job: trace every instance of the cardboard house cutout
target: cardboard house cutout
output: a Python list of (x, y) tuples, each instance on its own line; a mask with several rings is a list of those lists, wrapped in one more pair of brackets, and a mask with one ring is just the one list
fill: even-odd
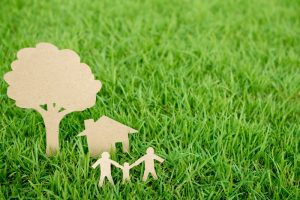
[(103, 152), (115, 151), (115, 147), (116, 143), (122, 143), (124, 153), (125, 152), (129, 152), (129, 143), (128, 134), (135, 133), (138, 131), (131, 128), (112, 119), (106, 116), (102, 116), (99, 120), (95, 122), (91, 119), (85, 120), (85, 130), (77, 136), (86, 136), (90, 155), (94, 157), (99, 155)]
[(12, 64), (12, 71), (5, 74), (4, 79), (9, 85), (7, 91), (7, 96), (16, 101), (16, 106), (23, 108), (28, 108), (33, 109), (40, 113), (44, 121), (46, 130), (46, 152), (49, 156), (55, 154), (59, 148), (59, 124), (63, 117), (68, 114), (75, 111), (82, 111), (93, 106), (96, 101), (96, 95), (101, 88), (101, 82), (95, 79), (88, 65), (81, 63), (80, 58), (74, 51), (67, 49), (60, 50), (54, 45), (47, 43), (39, 43), (34, 47), (21, 49), (17, 54), (17, 59)]

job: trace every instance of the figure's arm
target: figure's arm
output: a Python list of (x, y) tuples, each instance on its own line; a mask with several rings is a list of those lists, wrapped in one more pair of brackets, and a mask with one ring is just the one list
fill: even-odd
[(130, 168), (132, 168), (138, 165), (144, 161), (146, 159), (144, 157), (146, 156), (144, 156), (140, 158), (131, 165), (130, 164)]
[(115, 166), (116, 167), (123, 169), (123, 166), (122, 166), (118, 163), (112, 160), (111, 159), (111, 164)]
[(132, 167), (136, 167), (133, 165), (134, 163), (131, 165), (129, 165), (129, 169), (134, 168)]
[(160, 163), (164, 162), (164, 159), (156, 155), (154, 155), (154, 159), (160, 162)]
[(94, 169), (101, 163), (101, 159), (98, 160), (92, 165), (92, 169), (93, 167)]

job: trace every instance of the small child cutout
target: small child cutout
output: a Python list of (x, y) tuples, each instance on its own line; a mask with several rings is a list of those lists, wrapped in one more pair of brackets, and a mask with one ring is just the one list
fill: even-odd
[(131, 167), (128, 162), (125, 162), (123, 168), (122, 166), (123, 174), (123, 183), (127, 182), (125, 181), (130, 181), (130, 175), (129, 170), (130, 172)]
[(138, 165), (143, 162), (145, 162), (145, 169), (143, 177), (143, 181), (146, 181), (148, 177), (149, 174), (151, 174), (155, 180), (156, 179), (158, 178), (155, 170), (154, 163), (155, 160), (159, 161), (161, 164), (164, 160), (164, 159), (160, 157), (155, 154), (154, 153), (154, 149), (151, 147), (149, 147), (146, 152), (146, 155), (143, 156), (134, 163), (133, 162), (132, 167), (134, 167)]
[(107, 178), (112, 185), (114, 185), (114, 184), (111, 173), (111, 165), (114, 165), (116, 167), (121, 168), (123, 167), (116, 162), (108, 158), (110, 157), (110, 156), (108, 152), (103, 152), (101, 156), (103, 156), (95, 162), (91, 167), (95, 169), (98, 165), (100, 165), (101, 175), (100, 174), (99, 186), (101, 187), (103, 185), (105, 177)]

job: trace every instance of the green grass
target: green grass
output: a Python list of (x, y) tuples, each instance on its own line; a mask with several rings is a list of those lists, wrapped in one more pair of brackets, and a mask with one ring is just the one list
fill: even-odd
[[(255, 0), (225, 1), (219, 0), (191, 1), (123, 1), (119, 0), (95, 1), (53, 1), (45, 2), (34, 0), (19, 1), (1, 0), (0, 5), (0, 90), (1, 94), (0, 141), (0, 199), (22, 198), (27, 199), (92, 199), (104, 197), (108, 199), (176, 199), (299, 199), (300, 171), (300, 93), (300, 2), (296, 0)], [(60, 126), (61, 152), (57, 157), (45, 157), (45, 129), (40, 115), (32, 110), (18, 108), (6, 94), (7, 85), (2, 76), (11, 69), (9, 64), (16, 59), (16, 52), (21, 48), (33, 46), (39, 42), (50, 42), (61, 48), (74, 49), (91, 68), (97, 79), (102, 81), (103, 87), (97, 97), (96, 106), (81, 112), (73, 113), (64, 118)], [(141, 182), (142, 167), (132, 170), (132, 182), (126, 186), (121, 184), (122, 173), (114, 168), (115, 187), (107, 184), (102, 188), (96, 188), (100, 171), (90, 168), (95, 161), (87, 156), (87, 144), (84, 138), (74, 137), (84, 129), (83, 120), (90, 118), (98, 119), (103, 114), (140, 130), (130, 137), (131, 151), (128, 155), (118, 151), (112, 158), (121, 163), (127, 161), (131, 163), (144, 154), (147, 147), (153, 146), (159, 155), (165, 158), (166, 162), (157, 166), (159, 181)]]

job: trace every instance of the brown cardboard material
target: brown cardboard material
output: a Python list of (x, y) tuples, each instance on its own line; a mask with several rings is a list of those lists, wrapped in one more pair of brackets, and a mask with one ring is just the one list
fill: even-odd
[(59, 148), (59, 141), (58, 137), (60, 120), (66, 115), (75, 111), (81, 111), (93, 106), (96, 100), (96, 95), (101, 88), (101, 82), (95, 79), (88, 65), (80, 62), (80, 58), (74, 51), (67, 49), (60, 50), (52, 44), (46, 43), (38, 43), (35, 48), (25, 48), (20, 50), (17, 54), (17, 59), (12, 64), (12, 71), (5, 74), (4, 79), (9, 85), (7, 94), (11, 99), (15, 100), (18, 107), (25, 108), (30, 108), (36, 110), (42, 115), (46, 129), (46, 143), (47, 147), (46, 152), (49, 156), (55, 154)]
[(121, 168), (123, 167), (116, 162), (110, 159), (110, 154), (107, 152), (103, 152), (101, 156), (103, 156), (95, 162), (91, 167), (95, 169), (99, 164), (100, 168), (100, 174), (99, 187), (103, 187), (102, 186), (104, 182), (104, 181), (106, 177), (113, 186), (114, 184), (113, 179), (111, 173), (111, 166), (113, 165), (116, 167)]
[(95, 122), (91, 119), (85, 120), (85, 130), (77, 136), (86, 136), (87, 138), (88, 146), (90, 154), (93, 157), (99, 156), (103, 152), (108, 151), (106, 152), (115, 151), (115, 143), (122, 142), (124, 152), (129, 152), (129, 145), (128, 134), (136, 133), (137, 131), (110, 118), (106, 116), (102, 116), (100, 119)]
[(156, 160), (160, 162), (160, 163), (164, 162), (164, 159), (160, 157), (155, 154), (154, 153), (154, 149), (151, 147), (149, 147), (146, 152), (146, 155), (143, 156), (135, 162), (130, 166), (132, 168), (142, 163), (143, 162), (145, 162), (145, 168), (143, 178), (142, 180), (145, 181), (147, 180), (149, 174), (151, 174), (155, 180), (156, 179), (158, 178), (155, 170), (154, 161)]
[(99, 187), (102, 187), (105, 179), (106, 177), (113, 186), (114, 182), (111, 173), (111, 169), (112, 165), (118, 168), (122, 169), (123, 175), (123, 179), (122, 183), (126, 183), (126, 182), (130, 181), (130, 169), (137, 166), (142, 163), (145, 162), (145, 168), (143, 178), (142, 180), (145, 181), (147, 180), (149, 174), (151, 174), (155, 180), (156, 179), (159, 178), (158, 177), (155, 170), (154, 161), (156, 160), (160, 162), (160, 163), (164, 162), (164, 159), (154, 154), (154, 149), (151, 147), (149, 147), (146, 152), (146, 155), (143, 156), (131, 165), (130, 166), (128, 162), (125, 162), (123, 166), (122, 166), (115, 161), (114, 161), (110, 159), (110, 155), (108, 152), (104, 152), (101, 154), (101, 158), (96, 161), (91, 167), (95, 169), (99, 164), (100, 168), (100, 174)]
[(128, 162), (125, 162), (122, 168), (123, 176), (123, 181), (121, 182), (126, 183), (128, 181), (130, 181), (130, 168), (131, 170), (132, 166), (130, 166)]

